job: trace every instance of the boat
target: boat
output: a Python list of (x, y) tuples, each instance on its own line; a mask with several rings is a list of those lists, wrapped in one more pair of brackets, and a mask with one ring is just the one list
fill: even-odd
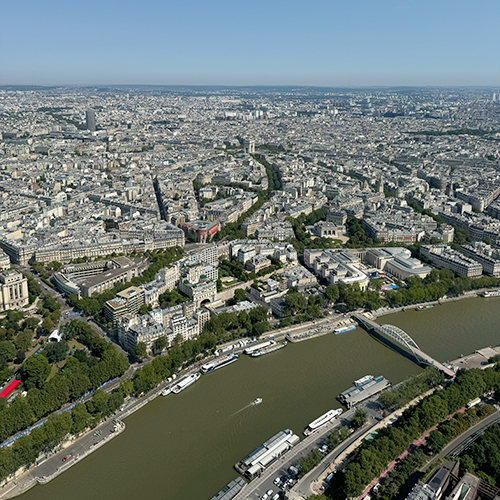
[(341, 393), (337, 398), (341, 403), (350, 408), (364, 400), (371, 397), (380, 392), (384, 389), (390, 386), (390, 382), (382, 376), (367, 375), (354, 381), (354, 386)]
[(172, 392), (175, 394), (181, 393), (180, 392), (191, 385), (195, 382), (201, 377), (201, 373), (197, 373), (188, 376), (180, 381), (172, 388)]
[(263, 399), (262, 401), (262, 398), (258, 398), (252, 402), (252, 405), (257, 405), (261, 403), (262, 403)]
[(343, 411), (341, 408), (336, 410), (332, 409), (327, 412), (313, 421), (309, 424), (304, 432), (304, 435), (307, 436), (322, 426), (341, 415)]
[(486, 298), (491, 297), (495, 297), (500, 296), (500, 290), (496, 290), (494, 291), (486, 291), (480, 294), (480, 296)]
[(169, 395), (172, 391), (173, 390), (169, 387), (166, 387), (166, 388), (162, 390), (161, 394), (162, 396), (166, 396)]
[(278, 350), (285, 347), (287, 344), (286, 340), (285, 342), (274, 343), (266, 347), (264, 347), (255, 351), (251, 352), (250, 356), (253, 357), (258, 357)]
[(253, 346), (247, 347), (244, 351), (244, 353), (250, 355), (254, 352), (263, 348), (274, 344), (275, 343), (273, 340), (269, 340)]
[(300, 438), (289, 429), (287, 429), (278, 433), (258, 447), (243, 459), (235, 464), (235, 468), (238, 473), (243, 474), (251, 480), (258, 476), (282, 455), (299, 442)]
[(217, 358), (201, 366), (200, 371), (203, 375), (211, 372), (220, 368), (236, 361), (239, 359), (239, 354), (234, 353), (230, 354), (227, 354)]
[(343, 333), (354, 330), (356, 327), (356, 325), (354, 324), (350, 324), (340, 327), (338, 327), (334, 329), (334, 333), (337, 335), (338, 334)]
[(435, 306), (433, 304), (429, 304), (427, 305), (421, 305), (416, 307), (416, 310), (419, 311), (424, 310), (431, 309)]
[(247, 483), (243, 478), (239, 477), (232, 481), (226, 486), (216, 495), (211, 498), (211, 500), (230, 500), (236, 497), (236, 496)]

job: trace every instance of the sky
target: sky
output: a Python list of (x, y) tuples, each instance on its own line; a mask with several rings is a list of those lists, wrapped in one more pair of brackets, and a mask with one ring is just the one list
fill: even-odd
[(178, 0), (84, 0), (3, 0), (0, 10), (0, 85), (22, 84), (59, 85), (151, 84), (158, 85), (286, 85), (345, 86), (500, 85), (500, 2), (496, 0), (301, 0)]

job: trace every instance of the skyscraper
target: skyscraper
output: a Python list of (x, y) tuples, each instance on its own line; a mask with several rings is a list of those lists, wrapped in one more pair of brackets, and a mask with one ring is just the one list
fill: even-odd
[(87, 130), (94, 131), (96, 131), (96, 127), (95, 114), (94, 110), (90, 109), (89, 108), (86, 112), (86, 126)]

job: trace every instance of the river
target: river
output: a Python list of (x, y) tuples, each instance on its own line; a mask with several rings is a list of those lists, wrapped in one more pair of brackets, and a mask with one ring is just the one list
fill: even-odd
[[(234, 464), (278, 431), (289, 428), (300, 435), (308, 423), (331, 408), (341, 407), (335, 396), (352, 385), (352, 381), (367, 374), (383, 375), (394, 384), (422, 370), (418, 366), (375, 340), (361, 328), (338, 335), (329, 335), (294, 344), (262, 358), (251, 358), (242, 355), (237, 362), (205, 376), (180, 394), (159, 397), (124, 420), (127, 427), (123, 433), (46, 485), (34, 487), (19, 498), (23, 500), (89, 500), (121, 499), (208, 500), (238, 474), (233, 469)], [(419, 345), (421, 349), (440, 361), (450, 360), (500, 342), (500, 298), (478, 298), (453, 302), (424, 311), (410, 311), (379, 317), (379, 323), (391, 323), (404, 329)], [(264, 400), (259, 406), (250, 405), (258, 396)]]

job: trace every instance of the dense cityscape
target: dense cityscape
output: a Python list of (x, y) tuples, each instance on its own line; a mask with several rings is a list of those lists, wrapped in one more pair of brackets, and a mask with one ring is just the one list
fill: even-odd
[[(386, 373), (353, 372), (354, 386), (324, 397), (325, 415), (308, 414), (305, 429), (276, 427), (266, 440), (247, 438), (253, 444), (233, 463), (237, 443), (227, 444), (219, 478), (195, 493), (200, 500), (356, 499), (375, 500), (493, 500), (500, 497), (500, 349), (497, 331), (454, 361), (400, 326), (393, 315), (424, 318), (453, 305), (481, 301), (494, 311), (500, 294), (500, 87), (376, 87), (372, 88), (145, 86), (2, 86), (0, 96), (0, 499), (39, 493), (41, 486), (104, 450), (128, 434), (127, 420), (156, 404), (176, 405), (176, 398), (203, 398), (203, 381), (221, 367), (219, 384), (248, 359), (245, 369), (259, 371), (290, 352), (356, 335), (374, 339), (395, 357), (413, 363), (394, 380)], [(268, 400), (258, 397), (236, 412), (264, 408)], [(184, 466), (189, 482), (196, 482), (196, 474)], [(349, 358), (354, 365), (357, 353), (349, 351)]]

